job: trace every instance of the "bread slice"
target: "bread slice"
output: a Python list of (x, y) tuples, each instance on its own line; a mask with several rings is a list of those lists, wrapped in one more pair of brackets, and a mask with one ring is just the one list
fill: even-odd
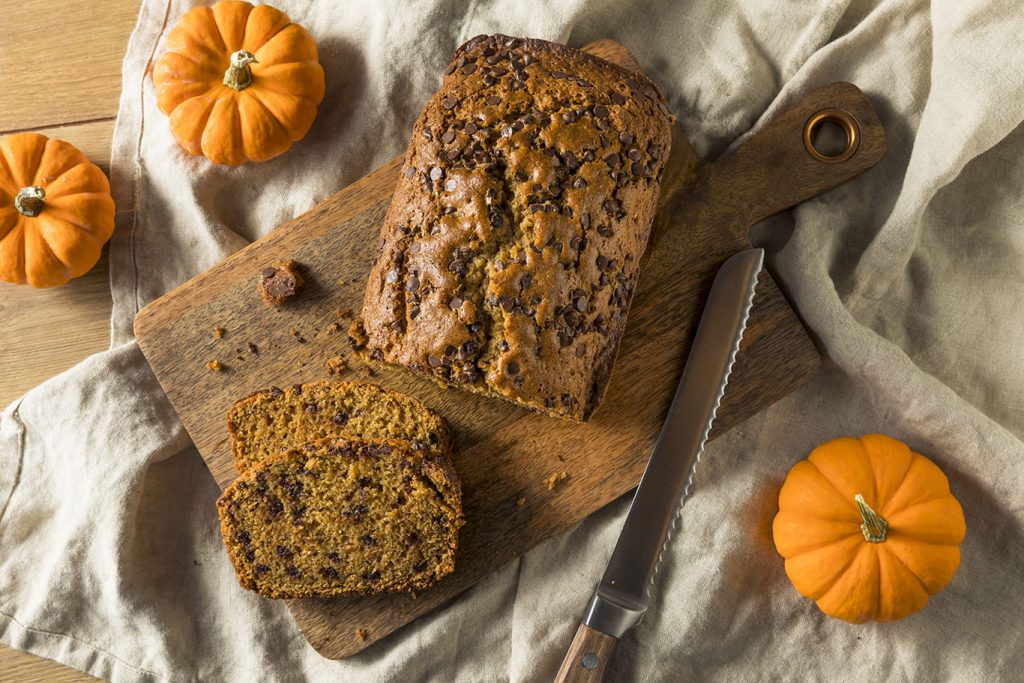
[(233, 461), (238, 472), (243, 473), (256, 464), (289, 448), (297, 448), (308, 442), (334, 437), (360, 437), (401, 441), (414, 448), (448, 454), (452, 446), (452, 437), (445, 420), (414, 398), (366, 382), (335, 382), (323, 381), (281, 389), (275, 386), (238, 401), (228, 413), (227, 423), (232, 445)]
[(323, 597), (423, 590), (454, 570), (458, 528), (463, 524), (460, 483), (448, 457), (415, 450), (398, 441), (335, 438), (289, 450), (250, 468), (226, 489), (217, 503), (224, 540), (241, 585), (268, 598)]

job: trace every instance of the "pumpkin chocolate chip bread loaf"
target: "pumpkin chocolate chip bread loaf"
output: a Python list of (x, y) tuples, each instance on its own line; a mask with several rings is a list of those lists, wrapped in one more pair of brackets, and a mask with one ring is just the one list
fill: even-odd
[(613, 364), (654, 215), (664, 165), (669, 153), (671, 116), (655, 86), (643, 76), (563, 45), (496, 35), (476, 37), (458, 49), (439, 91), (430, 99), (415, 126), (401, 177), (382, 229), (381, 247), (367, 285), (361, 319), (352, 329), (353, 342), (372, 360), (405, 366), (447, 384), (511, 400), (541, 412), (578, 421), (587, 419), (601, 402)]
[(446, 455), (431, 458), (401, 442), (340, 438), (324, 440), (292, 449), (250, 468), (226, 489), (217, 503), (224, 540), (241, 585), (268, 598), (321, 597), (424, 590), (454, 569), (458, 530), (462, 523), (460, 486)]
[(237, 402), (228, 414), (227, 420), (235, 466), (240, 474), (267, 458), (309, 442), (335, 436), (382, 438), (405, 442), (408, 447), (447, 454), (452, 448), (452, 437), (445, 420), (414, 398), (365, 382), (318, 382), (281, 389), (276, 387), (256, 393)]

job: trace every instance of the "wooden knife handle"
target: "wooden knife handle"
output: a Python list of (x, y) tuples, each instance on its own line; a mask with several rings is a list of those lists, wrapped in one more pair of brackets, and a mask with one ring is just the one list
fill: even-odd
[(609, 660), (618, 642), (614, 637), (592, 629), (581, 623), (555, 678), (556, 683), (597, 683), (603, 680)]

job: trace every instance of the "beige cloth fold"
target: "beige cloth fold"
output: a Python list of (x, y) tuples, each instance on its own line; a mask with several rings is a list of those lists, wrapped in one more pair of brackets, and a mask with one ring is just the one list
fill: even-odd
[[(813, 88), (837, 80), (853, 80), (872, 98), (889, 133), (888, 157), (866, 175), (754, 229), (754, 241), (770, 248), (770, 265), (827, 358), (813, 382), (710, 444), (645, 620), (623, 640), (613, 661), (609, 680), (952, 680), (1019, 680), (1024, 664), (1024, 346), (1024, 197), (1024, 82), (1019, 37), (1024, 11), (1015, 0), (823, 3), (494, 0), (352, 3), (276, 1), (319, 40), (328, 92), (309, 137), (276, 161), (225, 169), (181, 153), (156, 107), (146, 69), (187, 2), (144, 0), (126, 57), (111, 171), (120, 222), (111, 250), (113, 298), (112, 348), (35, 389), (0, 413), (0, 641), (114, 680), (329, 680), (530, 681), (551, 679), (614, 542), (627, 501), (621, 500), (492, 575), (453, 601), (346, 662), (325, 661), (306, 644), (284, 606), (239, 589), (219, 538), (213, 504), (217, 490), (132, 340), (131, 322), (139, 307), (401, 152), (412, 122), (456, 45), (475, 34), (498, 31), (582, 44), (606, 36), (622, 41), (661, 86), (699, 153), (713, 158)], [(968, 526), (960, 572), (926, 609), (898, 624), (853, 626), (827, 618), (790, 587), (769, 536), (779, 486), (789, 467), (823, 439), (874, 430), (900, 437), (941, 464), (964, 507)]]

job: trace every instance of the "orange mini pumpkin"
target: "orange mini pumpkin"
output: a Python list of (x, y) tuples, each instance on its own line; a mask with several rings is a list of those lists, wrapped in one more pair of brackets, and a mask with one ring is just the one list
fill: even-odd
[(42, 287), (58, 286), (89, 271), (99, 260), (102, 247), (113, 234), (115, 208), (108, 180), (103, 172), (70, 143), (33, 133), (14, 134), (0, 141), (0, 281)]
[(779, 511), (773, 523), (774, 540), (779, 553), (785, 558), (785, 571), (801, 595), (813, 599), (825, 614), (853, 623), (897, 621), (923, 608), (930, 596), (945, 588), (959, 566), (960, 548), (966, 529), (962, 508), (950, 492), (947, 478), (933, 462), (892, 437), (875, 434), (856, 439), (845, 437), (824, 443), (791, 469), (780, 492)]
[(307, 30), (273, 7), (231, 0), (189, 10), (167, 37), (165, 51), (154, 65), (153, 76), (159, 109), (170, 117), (170, 128), (179, 144), (191, 154), (206, 156), (213, 163), (231, 165), (264, 161), (280, 155), (308, 133), (324, 95), (324, 71), (319, 63), (316, 42)]

